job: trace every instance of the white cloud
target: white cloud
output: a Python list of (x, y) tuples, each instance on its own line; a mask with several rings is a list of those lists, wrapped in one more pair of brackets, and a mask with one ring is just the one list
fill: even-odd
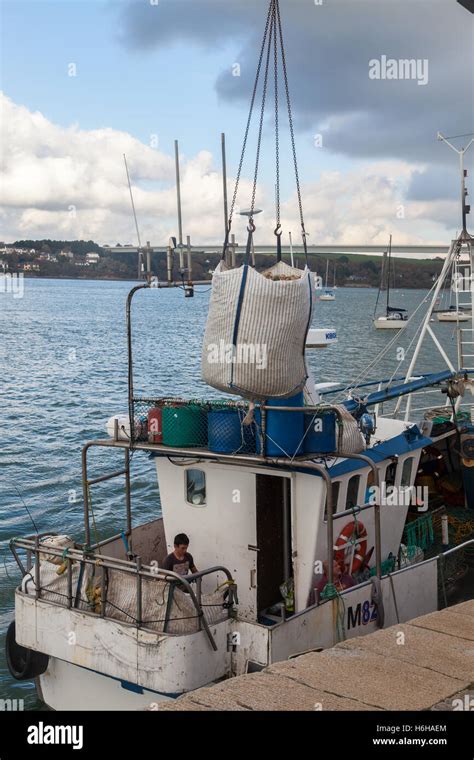
[[(129, 134), (112, 129), (82, 130), (76, 125), (65, 128), (54, 124), (38, 112), (33, 112), (1, 95), (3, 148), (1, 193), (2, 211), (2, 237), (8, 241), (22, 238), (93, 239), (100, 243), (136, 243), (122, 154), (127, 155), (142, 240), (164, 246), (169, 236), (177, 231), (173, 157), (142, 143)], [(306, 226), (312, 243), (385, 243), (391, 231), (399, 244), (411, 242), (446, 242), (448, 235), (445, 227), (457, 224), (455, 204), (405, 201), (405, 195), (414, 172), (423, 172), (425, 167), (400, 161), (383, 161), (355, 168), (347, 173), (327, 172), (316, 182), (303, 187)], [(195, 244), (220, 244), (223, 237), (222, 180), (210, 153), (202, 151), (192, 157), (183, 156), (181, 169), (184, 230)], [(259, 186), (256, 203), (267, 211), (257, 218), (259, 243), (273, 241), (273, 189)], [(299, 221), (296, 196), (282, 203), (282, 219), (285, 235), (292, 229), (296, 243)], [(241, 245), (245, 243), (245, 220), (237, 217), (234, 230)], [(250, 181), (244, 178), (241, 183), (242, 204), (250, 195)], [(401, 205), (404, 210), (404, 218), (397, 218)], [(229, 178), (229, 191), (234, 179)]]

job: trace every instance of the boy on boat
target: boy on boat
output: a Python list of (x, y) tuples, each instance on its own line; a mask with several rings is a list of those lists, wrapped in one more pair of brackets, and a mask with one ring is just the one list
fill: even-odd
[(167, 556), (163, 564), (163, 569), (185, 576), (189, 574), (198, 572), (194, 562), (193, 556), (188, 552), (189, 542), (188, 535), (181, 533), (176, 535), (174, 541), (174, 551)]

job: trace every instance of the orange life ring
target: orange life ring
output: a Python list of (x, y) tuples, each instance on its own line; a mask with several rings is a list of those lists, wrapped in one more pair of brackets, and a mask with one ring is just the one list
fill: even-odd
[(352, 521), (345, 525), (338, 538), (335, 545), (336, 551), (335, 558), (341, 565), (345, 565), (345, 554), (350, 545), (355, 541), (355, 550), (352, 562), (352, 567), (347, 571), (351, 574), (359, 570), (362, 565), (363, 560), (367, 552), (367, 531), (364, 525), (359, 521)]

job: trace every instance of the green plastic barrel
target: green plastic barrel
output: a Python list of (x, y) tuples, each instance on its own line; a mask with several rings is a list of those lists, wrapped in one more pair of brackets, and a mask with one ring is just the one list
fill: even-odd
[(163, 444), (167, 446), (179, 448), (198, 447), (207, 447), (207, 410), (198, 406), (190, 406), (164, 407), (162, 416)]

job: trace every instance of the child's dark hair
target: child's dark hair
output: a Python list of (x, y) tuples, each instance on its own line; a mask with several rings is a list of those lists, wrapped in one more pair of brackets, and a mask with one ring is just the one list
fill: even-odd
[(174, 540), (174, 544), (175, 546), (184, 545), (188, 546), (190, 542), (188, 537), (185, 533), (180, 533), (175, 536)]

